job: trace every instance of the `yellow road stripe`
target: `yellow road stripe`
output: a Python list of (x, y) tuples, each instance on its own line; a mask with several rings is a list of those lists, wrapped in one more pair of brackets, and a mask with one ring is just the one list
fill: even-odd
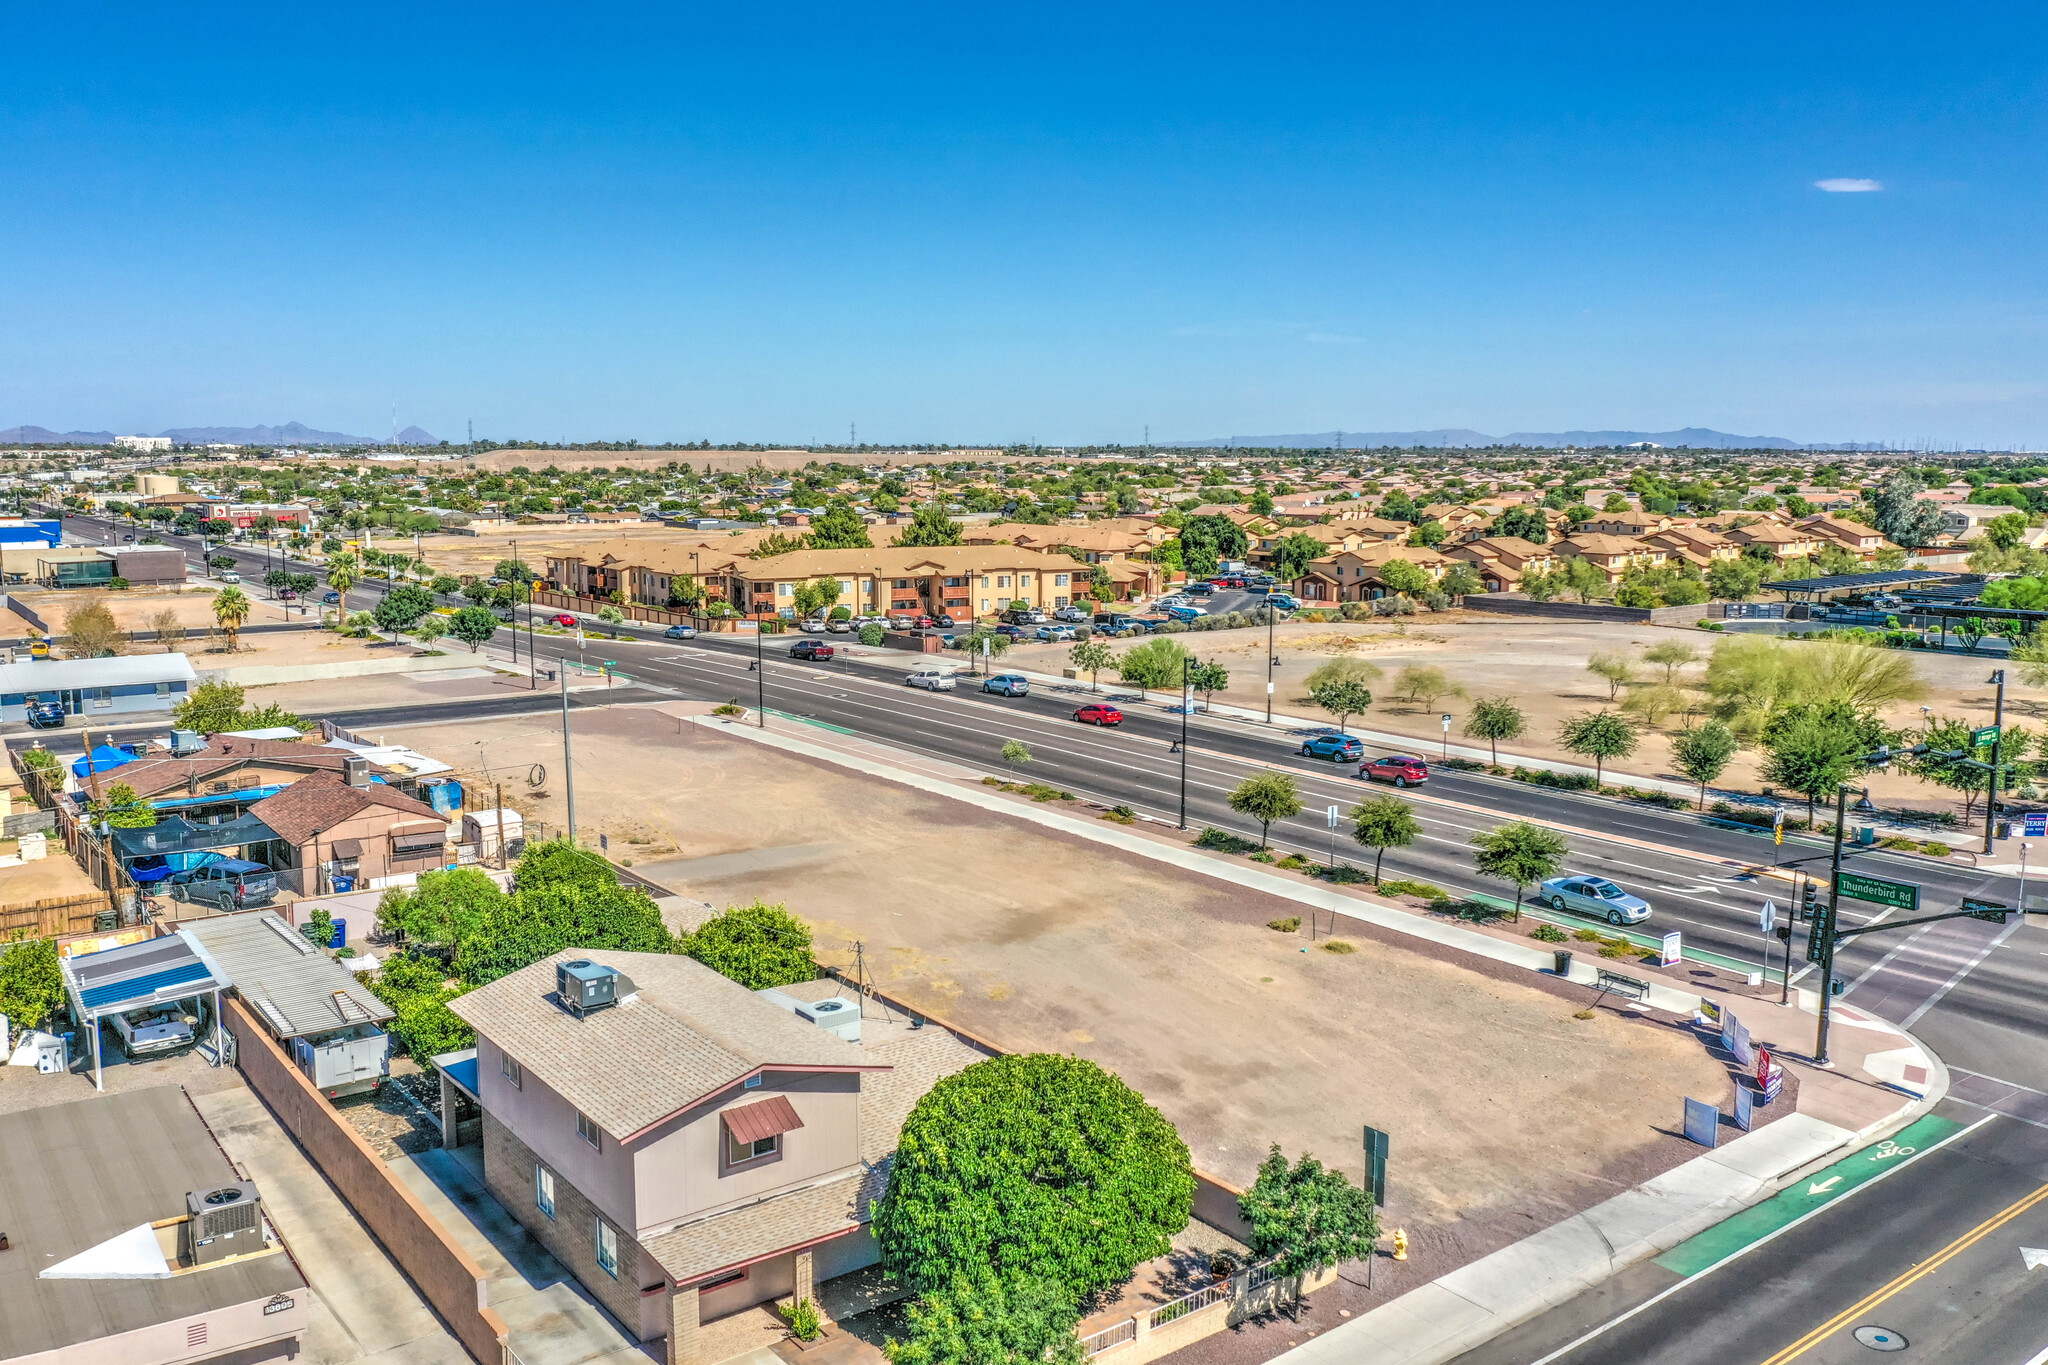
[(1769, 1358), (1763, 1365), (1782, 1365), (1797, 1358), (1852, 1320), (1894, 1296), (1917, 1280), (1929, 1275), (1994, 1231), (2048, 1198), (2048, 1185), (2044, 1185), (1949, 1244), (1927, 1261), (1919, 1264)]

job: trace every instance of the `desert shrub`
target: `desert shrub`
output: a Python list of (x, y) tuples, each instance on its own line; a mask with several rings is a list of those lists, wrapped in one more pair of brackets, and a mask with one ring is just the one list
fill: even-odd
[(1557, 926), (1546, 924), (1540, 924), (1531, 931), (1531, 937), (1545, 942), (1558, 943), (1567, 941), (1569, 936), (1565, 931)]
[(1289, 916), (1269, 921), (1267, 927), (1276, 931), (1286, 933), (1297, 933), (1302, 923), (1300, 916)]

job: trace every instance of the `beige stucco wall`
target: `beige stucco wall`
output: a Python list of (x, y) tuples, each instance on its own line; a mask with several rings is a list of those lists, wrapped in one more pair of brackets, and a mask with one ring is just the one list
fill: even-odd
[[(859, 1157), (858, 1073), (767, 1073), (758, 1087), (733, 1086), (683, 1114), (635, 1144), (637, 1226), (652, 1233), (682, 1219), (749, 1201), (776, 1189), (855, 1168)], [(787, 1098), (805, 1126), (785, 1135), (779, 1153), (737, 1166), (729, 1163), (721, 1113), (779, 1095)]]
[(608, 1133), (599, 1147), (593, 1147), (578, 1134), (577, 1110), (528, 1069), (517, 1089), (500, 1072), (501, 1051), (489, 1038), (478, 1037), (479, 1089), (482, 1105), (543, 1162), (578, 1189), (588, 1201), (620, 1229), (630, 1231), (640, 1226), (634, 1215), (633, 1165), (630, 1153)]

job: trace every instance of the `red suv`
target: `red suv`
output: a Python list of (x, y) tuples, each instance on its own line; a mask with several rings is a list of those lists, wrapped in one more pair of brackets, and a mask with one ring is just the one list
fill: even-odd
[(560, 613), (551, 618), (554, 624), (563, 628), (575, 628), (580, 624), (578, 618), (573, 615), (565, 613)]
[(791, 648), (788, 655), (793, 658), (811, 660), (831, 660), (834, 656), (834, 647), (817, 640), (805, 639), (797, 641)]
[(1220, 576), (1207, 580), (1219, 588), (1243, 589), (1246, 585), (1246, 581), (1243, 577), (1231, 575), (1233, 576)]
[(1389, 756), (1362, 763), (1358, 774), (1362, 779), (1391, 781), (1397, 788), (1426, 781), (1429, 775), (1426, 763), (1418, 758), (1406, 756)]
[(1075, 711), (1074, 717), (1077, 721), (1103, 726), (1114, 726), (1120, 724), (1124, 718), (1122, 712), (1117, 708), (1108, 704), (1091, 703), (1082, 706)]

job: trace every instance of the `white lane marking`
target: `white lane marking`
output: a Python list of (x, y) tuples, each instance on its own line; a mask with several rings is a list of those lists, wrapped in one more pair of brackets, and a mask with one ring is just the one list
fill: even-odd
[(1987, 944), (1898, 1025), (1909, 1032), (1916, 1022), (1944, 998), (1955, 986), (1959, 984), (1987, 958), (1993, 950), (2025, 923), (2023, 917), (2008, 924), (1991, 942)]

